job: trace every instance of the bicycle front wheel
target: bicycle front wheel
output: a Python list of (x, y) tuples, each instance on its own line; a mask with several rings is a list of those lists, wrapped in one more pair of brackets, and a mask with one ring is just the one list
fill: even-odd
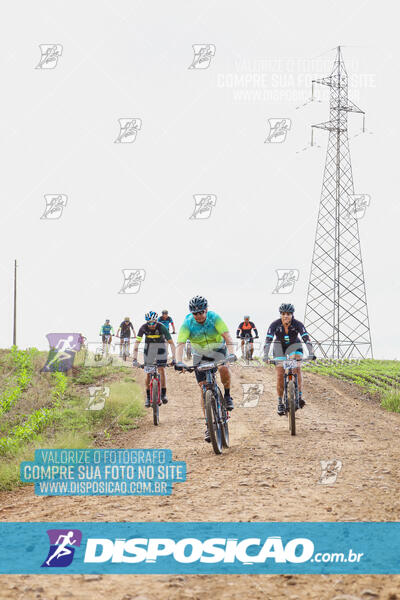
[(159, 390), (159, 386), (158, 381), (154, 378), (152, 385), (152, 398), (153, 418), (153, 422), (155, 426), (159, 426), (159, 407), (158, 400)]
[(296, 429), (295, 414), (296, 410), (295, 401), (295, 385), (292, 379), (288, 384), (287, 395), (288, 393), (288, 406), (289, 410), (288, 414), (289, 428), (291, 435), (296, 435)]
[(222, 454), (222, 441), (221, 426), (219, 422), (218, 417), (214, 395), (212, 390), (206, 390), (205, 401), (205, 405), (207, 424), (213, 448), (215, 454)]

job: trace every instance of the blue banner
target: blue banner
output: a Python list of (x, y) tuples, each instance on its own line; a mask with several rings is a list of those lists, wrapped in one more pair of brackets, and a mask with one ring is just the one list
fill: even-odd
[(73, 574), (90, 573), (113, 574), (313, 574), (400, 574), (400, 523), (308, 523), (267, 522), (245, 523), (88, 523), (18, 523), (0, 523), (0, 574)]

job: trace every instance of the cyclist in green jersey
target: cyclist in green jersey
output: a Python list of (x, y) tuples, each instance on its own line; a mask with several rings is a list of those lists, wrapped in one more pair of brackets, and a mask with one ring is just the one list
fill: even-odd
[(110, 319), (106, 319), (104, 324), (101, 327), (99, 335), (102, 337), (103, 347), (103, 353), (107, 350), (111, 343), (112, 337), (114, 334), (114, 330), (110, 323)]
[[(208, 302), (203, 296), (196, 296), (189, 301), (190, 314), (187, 315), (178, 333), (175, 369), (182, 371), (185, 366), (182, 359), (186, 341), (190, 339), (196, 378), (200, 387), (202, 411), (205, 417), (205, 410), (202, 386), (206, 378), (205, 372), (199, 372), (196, 368), (199, 364), (212, 361), (217, 361), (227, 357), (228, 353), (234, 355), (234, 344), (226, 324), (217, 313), (208, 310)], [(231, 411), (234, 407), (230, 392), (231, 379), (228, 365), (223, 365), (218, 368), (225, 392), (224, 399), (226, 409)], [(210, 441), (209, 432), (206, 428), (205, 441)]]

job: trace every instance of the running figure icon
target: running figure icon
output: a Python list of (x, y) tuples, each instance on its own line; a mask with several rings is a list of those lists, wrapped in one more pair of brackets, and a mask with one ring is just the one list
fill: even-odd
[(82, 537), (82, 531), (78, 529), (51, 529), (46, 531), (49, 537), (50, 547), (47, 556), (41, 566), (45, 568), (53, 568), (68, 567), (73, 561), (76, 548), (81, 545)]
[[(73, 531), (69, 531), (68, 534), (59, 536), (55, 544), (59, 544), (57, 548), (53, 554), (46, 562), (47, 565), (50, 566), (50, 562), (57, 557), (61, 558), (63, 556), (67, 555), (72, 554), (71, 549), (67, 548), (67, 544), (74, 545), (78, 540), (72, 539), (74, 534)], [(60, 543), (61, 538), (64, 540)]]
[(70, 335), (65, 339), (60, 339), (58, 343), (55, 348), (57, 351), (53, 358), (47, 363), (48, 368), (52, 363), (57, 361), (58, 363), (65, 360), (71, 359), (71, 352), (76, 353), (75, 343), (71, 345), (71, 342), (73, 342), (74, 336)]

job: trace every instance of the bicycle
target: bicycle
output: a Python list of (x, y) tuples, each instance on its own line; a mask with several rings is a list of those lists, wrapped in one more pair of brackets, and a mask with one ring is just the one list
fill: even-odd
[(158, 367), (170, 367), (174, 365), (174, 363), (167, 363), (163, 360), (158, 360), (155, 365), (149, 365), (141, 364), (133, 365), (143, 369), (144, 369), (145, 373), (150, 373), (150, 406), (152, 407), (153, 417), (153, 425), (158, 426), (160, 421), (159, 418), (159, 408), (162, 403), (161, 398), (161, 377), (158, 371)]
[(296, 435), (296, 419), (295, 414), (299, 406), (298, 373), (294, 370), (302, 365), (301, 364), (314, 359), (309, 357), (302, 359), (293, 359), (286, 357), (268, 361), (272, 364), (282, 364), (284, 371), (284, 396), (283, 401), (285, 409), (285, 413), (288, 419), (289, 430), (292, 436)]
[(251, 356), (251, 350), (250, 345), (252, 342), (253, 337), (249, 334), (246, 334), (244, 340), (244, 345), (242, 355), (243, 353), (243, 357), (246, 361), (250, 361), (252, 357)]
[(120, 351), (120, 355), (123, 359), (125, 362), (128, 356), (129, 358), (130, 348), (130, 338), (128, 337), (120, 337), (121, 342), (120, 343), (121, 347)]
[(102, 346), (97, 348), (94, 354), (94, 360), (97, 362), (104, 360), (103, 359), (105, 355), (106, 359), (110, 358), (109, 357), (109, 348), (111, 343), (112, 335), (110, 334), (106, 334), (104, 335), (105, 341), (102, 342)]
[[(196, 366), (197, 371), (205, 371), (206, 375), (206, 380), (202, 387), (208, 432), (209, 430), (212, 446), (215, 454), (221, 454), (223, 449), (229, 447), (229, 429), (228, 425), (229, 413), (225, 407), (222, 393), (216, 381), (216, 374), (219, 366), (237, 361), (237, 357), (233, 355), (218, 361), (212, 361)], [(194, 371), (195, 367), (190, 366), (185, 366), (185, 370), (189, 372)]]
[(109, 352), (110, 347), (112, 338), (112, 334), (105, 334), (104, 336), (105, 340), (103, 343), (103, 356), (105, 353), (105, 357), (108, 358)]

